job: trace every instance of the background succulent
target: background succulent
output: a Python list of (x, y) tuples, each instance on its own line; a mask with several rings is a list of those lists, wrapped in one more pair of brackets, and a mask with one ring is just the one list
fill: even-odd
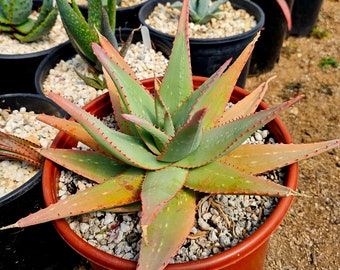
[[(190, 0), (190, 4), (189, 15), (192, 22), (199, 24), (205, 24), (209, 22), (212, 18), (217, 18), (217, 12), (220, 11), (219, 7), (223, 4), (227, 2), (229, 0), (219, 0), (215, 1), (207, 0)], [(172, 6), (176, 8), (181, 9), (182, 5), (182, 1), (177, 1), (172, 4)]]
[[(114, 47), (118, 50), (118, 43), (115, 35), (116, 11), (117, 0), (109, 0), (105, 1), (99, 0), (93, 0), (89, 1), (87, 11), (87, 20), (85, 14), (82, 13), (75, 0), (71, 0), (71, 4), (66, 0), (56, 0), (58, 8), (63, 24), (75, 50), (89, 66), (89, 71), (92, 75), (91, 78), (77, 72), (78, 75), (89, 85), (97, 89), (102, 89), (106, 87), (106, 85), (104, 81), (100, 79), (99, 74), (101, 74), (101, 65), (97, 58), (94, 54), (91, 45), (92, 42), (99, 43), (99, 33), (107, 38)], [(123, 55), (131, 42), (132, 36), (122, 45), (121, 54)]]
[(31, 0), (0, 0), (0, 33), (7, 34), (12, 37), (22, 42), (32, 42), (40, 39), (50, 31), (54, 25), (58, 14), (57, 8), (53, 6), (53, 0), (44, 0), (40, 11), (39, 12), (39, 16), (35, 19), (29, 17), (32, 13), (33, 1)]
[(229, 60), (194, 92), (191, 70), (189, 45), (187, 28), (188, 24), (189, 2), (185, 0), (182, 8), (178, 31), (174, 42), (173, 49), (164, 78), (155, 80), (155, 88), (152, 93), (146, 90), (120, 55), (104, 37), (99, 36), (100, 45), (93, 43), (93, 50), (102, 65), (119, 131), (107, 126), (99, 119), (58, 95), (50, 93), (49, 97), (58, 104), (73, 117), (74, 121), (43, 115), (39, 116), (40, 120), (56, 127), (89, 146), (93, 150), (87, 151), (72, 149), (42, 149), (37, 151), (46, 158), (97, 183), (95, 186), (59, 201), (4, 228), (23, 227), (92, 211), (108, 209), (113, 212), (115, 207), (127, 207), (134, 203), (139, 203), (142, 211), (141, 218), (142, 237), (137, 269), (163, 269), (183, 243), (190, 232), (195, 218), (197, 196), (202, 193), (223, 194), (252, 194), (272, 196), (288, 196), (296, 194), (292, 189), (262, 179), (256, 175), (293, 163), (339, 146), (340, 140), (335, 140), (309, 144), (267, 144), (263, 145), (242, 144), (251, 134), (275, 118), (279, 113), (300, 100), (301, 96), (266, 110), (256, 111), (259, 104), (267, 88), (268, 82), (263, 84), (229, 109), (226, 108), (236, 82), (253, 49), (256, 39), (250, 43), (236, 61), (228, 68)]

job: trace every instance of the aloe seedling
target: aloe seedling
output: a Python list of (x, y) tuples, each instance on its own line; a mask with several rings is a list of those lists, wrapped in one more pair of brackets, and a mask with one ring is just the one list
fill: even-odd
[(16, 39), (22, 42), (31, 42), (39, 40), (49, 32), (55, 24), (58, 13), (57, 8), (53, 6), (53, 0), (44, 0), (40, 11), (37, 19), (33, 19), (29, 17), (32, 12), (33, 0), (0, 0), (0, 33), (7, 34), (11, 37)]
[(155, 88), (152, 94), (146, 90), (116, 49), (104, 37), (99, 36), (100, 45), (96, 43), (92, 44), (94, 52), (101, 63), (111, 99), (118, 130), (111, 129), (99, 119), (60, 96), (51, 92), (49, 97), (71, 115), (75, 121), (40, 115), (38, 119), (59, 129), (89, 146), (93, 151), (70, 149), (57, 149), (51, 148), (38, 150), (44, 157), (97, 183), (95, 186), (59, 201), (4, 228), (23, 227), (93, 211), (124, 207), (140, 201), (142, 210), (141, 217), (142, 237), (137, 269), (162, 269), (166, 266), (188, 236), (194, 223), (196, 208), (196, 199), (200, 193), (223, 194), (252, 194), (283, 197), (297, 194), (294, 190), (259, 177), (261, 173), (291, 164), (339, 146), (340, 140), (334, 140), (309, 144), (269, 144), (263, 145), (243, 144), (250, 135), (267, 124), (281, 112), (300, 100), (300, 96), (269, 109), (257, 111), (258, 106), (268, 86), (268, 82), (263, 84), (229, 109), (226, 108), (237, 80), (255, 45), (256, 38), (250, 43), (232, 65), (228, 68), (229, 60), (199, 87), (194, 91), (191, 72), (188, 27), (189, 0), (184, 0), (178, 28), (166, 73), (162, 79), (155, 79)]

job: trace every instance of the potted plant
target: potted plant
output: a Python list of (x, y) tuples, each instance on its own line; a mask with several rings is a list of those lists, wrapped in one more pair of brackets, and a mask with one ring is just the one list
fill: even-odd
[[(62, 265), (58, 257), (50, 253), (46, 253), (46, 249), (52, 245), (59, 249), (59, 255), (63, 256), (70, 266), (79, 260), (79, 256), (60, 239), (51, 224), (42, 224), (35, 227), (0, 232), (0, 269), (31, 269), (39, 267), (41, 269), (53, 265), (58, 268), (58, 265)], [(38, 210), (44, 206), (44, 200), (42, 194), (42, 187), (41, 183), (42, 169), (26, 163), (4, 158), (1, 153), (0, 178), (0, 226), (13, 222), (22, 216)], [(48, 98), (33, 94), (20, 93), (0, 95), (0, 132), (12, 130), (17, 134), (20, 129), (25, 131), (20, 133), (21, 136), (28, 138), (34, 138), (41, 143), (52, 142), (53, 138), (57, 132), (49, 126), (45, 125), (34, 119), (36, 114), (44, 113), (61, 117), (65, 115), (63, 111), (50, 100)], [(0, 142), (3, 143), (6, 139), (1, 136)]]
[(279, 60), (281, 49), (284, 41), (288, 35), (288, 31), (291, 30), (292, 26), (291, 10), (294, 0), (278, 0), (274, 1), (262, 0), (251, 0), (261, 7), (266, 17), (264, 25), (259, 39), (254, 49), (249, 67), (249, 75), (254, 76), (269, 72)]
[[(217, 32), (215, 27), (211, 21), (212, 17), (216, 19), (215, 25), (218, 22), (224, 23), (229, 22), (228, 31), (235, 26), (240, 19), (240, 25), (247, 25), (251, 23), (247, 21), (253, 16), (256, 22), (250, 27), (242, 33), (240, 28), (238, 32), (230, 34), (226, 31), (225, 36), (212, 38), (206, 37), (190, 37), (191, 60), (193, 68), (193, 74), (200, 76), (210, 76), (217, 68), (223, 64), (225, 60), (231, 57), (235, 60), (246, 46), (254, 37), (257, 32), (261, 29), (264, 23), (264, 14), (259, 6), (250, 1), (241, 1), (237, 0), (225, 1), (191, 1), (190, 7), (191, 9), (190, 18), (197, 17), (196, 24), (191, 28), (205, 26), (207, 32), (212, 33)], [(168, 3), (179, 5), (177, 1), (162, 0), (160, 1), (151, 1), (145, 4), (141, 9), (139, 13), (139, 18), (141, 23), (149, 28), (151, 38), (156, 47), (167, 55), (171, 52), (174, 35), (165, 30), (163, 25), (160, 25), (156, 22), (151, 25), (151, 20), (147, 19), (153, 14), (157, 17), (165, 16), (156, 14), (155, 8), (159, 5), (163, 5), (158, 10), (167, 12), (166, 17), (170, 17), (177, 18), (178, 14), (172, 14), (175, 8), (163, 8)], [(242, 10), (251, 16), (239, 15), (232, 16), (236, 11), (231, 12), (229, 17), (235, 19), (229, 19), (226, 13), (224, 20), (218, 18), (221, 5), (227, 3), (231, 4), (232, 8), (224, 12), (231, 10)], [(249, 65), (249, 61), (243, 71), (237, 83), (238, 86), (244, 87)], [(169, 18), (163, 18), (159, 21), (165, 21), (168, 23)], [(224, 26), (219, 27), (224, 31)]]
[[(70, 136), (60, 133), (54, 143), (55, 148), (36, 150), (46, 158), (44, 173), (44, 189), (47, 207), (1, 229), (24, 227), (53, 220), (63, 236), (70, 243), (76, 240), (74, 248), (83, 255), (88, 257), (98, 269), (162, 269), (166, 267), (170, 269), (213, 269), (219, 267), (229, 269), (260, 269), (263, 264), (269, 236), (259, 237), (259, 233), (255, 233), (242, 243), (222, 253), (200, 261), (177, 264), (168, 263), (191, 231), (195, 218), (197, 196), (202, 193), (261, 194), (282, 197), (296, 195), (297, 161), (340, 146), (340, 140), (308, 144), (292, 144), (285, 129), (280, 130), (283, 125), (277, 118), (277, 114), (297, 102), (301, 96), (269, 109), (256, 111), (266, 89), (266, 83), (250, 94), (238, 90), (231, 101), (238, 102), (229, 109), (225, 109), (238, 77), (254, 46), (255, 39), (249, 44), (236, 61), (225, 71), (229, 60), (212, 76), (201, 84), (191, 75), (189, 43), (187, 28), (188, 23), (189, 1), (185, 0), (172, 53), (164, 78), (155, 79), (151, 92), (142, 86), (129, 67), (105, 38), (100, 37), (100, 45), (93, 43), (94, 51), (103, 66), (105, 78), (109, 87), (109, 94), (97, 98), (105, 103), (93, 103), (95, 116), (52, 92), (49, 97), (70, 114), (75, 121), (41, 115), (39, 119), (59, 128)], [(93, 249), (74, 233), (69, 234), (70, 230), (63, 218), (101, 209), (118, 211), (142, 208), (140, 225), (142, 232), (138, 263), (116, 257), (99, 250), (94, 254)], [(55, 163), (99, 183), (92, 187), (61, 200), (57, 199), (55, 177), (59, 176), (60, 168)], [(251, 134), (274, 119), (271, 130), (275, 133), (280, 144), (242, 144)], [(288, 165), (293, 164), (289, 170), (295, 180), (289, 179), (287, 187), (255, 176), (261, 172)], [(259, 231), (272, 232), (280, 223), (291, 202), (291, 198), (284, 198), (278, 207), (279, 217), (273, 217), (269, 225), (264, 224)], [(111, 102), (118, 130), (109, 127), (98, 118), (109, 113), (108, 106)], [(91, 150), (71, 149), (78, 141), (85, 143)], [(256, 259), (253, 248), (259, 253), (260, 259)], [(14, 147), (11, 151), (16, 152), (21, 147)], [(248, 247), (249, 242), (255, 245)]]
[[(16, 0), (6, 1), (2, 0), (0, 3), (0, 36), (2, 45), (0, 49), (0, 71), (2, 75), (1, 94), (12, 92), (34, 92), (34, 75), (35, 69), (43, 58), (54, 48), (67, 40), (67, 34), (60, 29), (61, 23), (59, 25), (57, 19), (58, 11), (53, 5), (53, 0), (46, 0), (39, 2), (30, 0), (20, 1)], [(20, 68), (21, 80), (16, 80), (13, 74), (18, 74), (18, 68)], [(36, 12), (40, 9), (39, 16)]]

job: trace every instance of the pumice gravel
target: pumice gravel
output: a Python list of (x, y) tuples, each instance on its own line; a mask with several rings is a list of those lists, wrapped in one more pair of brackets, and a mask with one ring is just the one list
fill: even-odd
[[(15, 135), (19, 137), (28, 139), (39, 144), (43, 147), (48, 147), (56, 135), (58, 130), (37, 120), (36, 115), (33, 111), (27, 111), (25, 107), (23, 107), (18, 110), (10, 111), (6, 109), (0, 109), (0, 130), (7, 133)], [(30, 179), (38, 172), (38, 168), (26, 162), (17, 160), (0, 160), (0, 198), (19, 187)]]

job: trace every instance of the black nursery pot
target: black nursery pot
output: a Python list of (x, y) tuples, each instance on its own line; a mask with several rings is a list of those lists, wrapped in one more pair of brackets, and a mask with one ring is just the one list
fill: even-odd
[[(263, 29), (259, 38), (255, 45), (250, 62), (249, 71), (248, 75), (256, 76), (270, 71), (274, 68), (275, 64), (279, 61), (281, 49), (284, 41), (288, 34), (288, 29), (287, 22), (281, 9), (275, 0), (251, 0), (260, 6), (264, 12), (266, 17)], [(294, 0), (286, 0), (287, 3), (291, 8)]]
[[(0, 54), (0, 94), (15, 93), (36, 93), (35, 90), (34, 79), (35, 71), (40, 63), (44, 57), (50, 53), (55, 47), (41, 51), (32, 53), (20, 54)], [(36, 10), (42, 5), (42, 1), (34, 0), (33, 3), (33, 9)]]
[[(230, 0), (233, 7), (237, 9), (243, 9), (256, 18), (257, 23), (256, 27), (245, 33), (225, 38), (206, 39), (190, 38), (189, 40), (193, 75), (209, 77), (228, 59), (232, 57), (235, 60), (252, 40), (256, 34), (262, 27), (264, 23), (264, 14), (260, 7), (252, 2), (240, 0)], [(144, 22), (158, 3), (166, 4), (168, 2), (175, 2), (175, 0), (161, 0), (159, 1), (150, 1), (141, 8), (139, 14), (139, 19), (142, 24), (148, 27), (152, 41), (154, 44), (157, 50), (161, 51), (168, 57), (170, 54), (174, 39), (174, 36), (166, 34), (151, 27)], [(244, 87), (249, 65), (249, 61), (247, 62), (237, 83), (237, 86)]]
[(140, 22), (138, 18), (138, 15), (139, 11), (143, 5), (148, 1), (146, 0), (145, 1), (145, 2), (135, 5), (127, 7), (117, 8), (116, 13), (116, 29), (120, 28), (118, 27), (125, 28), (130, 28), (134, 29), (139, 27), (140, 26)]
[[(0, 231), (0, 269), (72, 269), (71, 265), (80, 260), (79, 256), (62, 241), (54, 229), (52, 224), (47, 223), (22, 229), (13, 229)], [(37, 211), (45, 206), (42, 193), (41, 179), (42, 169), (40, 169), (35, 175), (24, 184), (13, 191), (1, 197), (0, 198), (0, 227), (16, 222), (20, 218), (26, 216), (33, 212)], [(35, 94), (19, 93), (11, 94), (0, 95), (0, 108), (4, 108), (12, 110), (18, 109), (21, 107), (26, 107), (28, 111), (33, 111), (36, 113), (43, 113), (60, 117), (65, 115), (63, 111), (49, 99)], [(57, 255), (51, 251), (51, 246), (58, 251)], [(59, 260), (62, 256), (63, 260)]]
[(18, 55), (14, 55), (0, 54), (0, 94), (15, 93), (35, 93), (34, 80), (35, 71), (38, 66), (44, 57), (49, 53), (55, 48), (52, 48), (47, 50), (41, 51), (35, 53), (31, 53)]
[(318, 17), (323, 1), (321, 0), (294, 0), (292, 12), (292, 28), (289, 33), (292, 35), (302, 37), (307, 36), (311, 33), (313, 29), (316, 24)]

